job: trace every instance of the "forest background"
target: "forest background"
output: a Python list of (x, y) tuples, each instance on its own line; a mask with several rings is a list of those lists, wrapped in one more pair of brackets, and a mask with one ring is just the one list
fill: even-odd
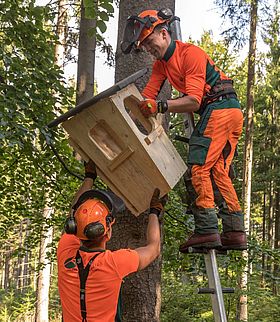
[[(57, 285), (56, 248), (73, 195), (81, 182), (83, 163), (74, 158), (65, 134), (60, 127), (50, 131), (46, 126), (49, 122), (75, 105), (97, 93), (99, 84), (94, 81), (94, 69), (96, 46), (105, 57), (106, 63), (115, 67), (115, 82), (150, 64), (151, 60), (143, 51), (124, 58), (120, 53), (119, 44), (126, 18), (130, 14), (149, 8), (169, 7), (175, 9), (175, 1), (97, 1), (86, 0), (82, 2), (61, 0), (38, 6), (33, 0), (0, 0), (0, 7), (0, 92), (0, 149), (1, 157), (0, 240), (1, 244), (0, 269), (0, 321), (61, 321), (61, 313)], [(213, 6), (220, 18), (221, 34), (217, 41), (210, 29), (203, 32), (199, 40), (188, 39), (205, 49), (218, 65), (233, 79), (242, 104), (245, 117), (244, 130), (234, 162), (237, 174), (234, 184), (243, 203), (249, 240), (249, 251), (241, 253), (231, 252), (226, 256), (218, 257), (222, 286), (235, 287), (236, 293), (224, 295), (228, 321), (279, 321), (280, 202), (279, 169), (279, 70), (279, 2), (260, 0), (243, 1), (215, 0)], [(186, 212), (188, 206), (183, 179), (169, 195), (169, 201), (163, 227), (163, 237), (162, 258), (144, 272), (124, 282), (124, 321), (213, 321), (209, 295), (197, 295), (197, 287), (207, 284), (203, 256), (184, 256), (178, 252), (178, 247), (193, 227), (193, 217)], [(146, 220), (145, 214), (137, 220), (128, 213), (120, 216), (110, 248), (134, 246), (143, 243)], [(184, 135), (184, 128), (174, 125), (180, 123), (180, 115), (171, 115), (169, 122), (169, 135), (181, 155), (186, 158), (187, 149), (183, 143), (173, 140), (175, 135)], [(109, 19), (118, 13), (115, 7), (119, 7), (118, 37), (116, 50), (112, 50), (112, 43), (103, 37)], [(77, 79), (65, 77), (66, 66), (74, 62), (78, 64)], [(166, 84), (163, 95), (176, 97), (177, 93)], [(122, 223), (126, 221), (137, 230), (122, 232)], [(85, 89), (81, 81), (81, 74), (90, 71)], [(161, 293), (155, 291), (157, 284), (161, 284)], [(155, 285), (146, 282), (151, 275)], [(105, 187), (98, 179), (98, 187)], [(143, 89), (144, 79), (138, 86)]]

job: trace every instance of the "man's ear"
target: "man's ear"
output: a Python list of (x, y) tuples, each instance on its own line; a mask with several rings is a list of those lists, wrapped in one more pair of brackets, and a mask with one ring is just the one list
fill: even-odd
[(111, 239), (112, 233), (112, 227), (110, 226), (105, 236), (106, 237), (106, 241), (109, 241)]

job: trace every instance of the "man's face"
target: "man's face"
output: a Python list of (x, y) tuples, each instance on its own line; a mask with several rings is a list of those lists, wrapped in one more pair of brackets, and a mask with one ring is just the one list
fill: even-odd
[(157, 30), (153, 32), (142, 42), (141, 46), (145, 48), (147, 52), (157, 59), (162, 59), (169, 45), (168, 40), (166, 33), (167, 31), (164, 29), (160, 29), (162, 30)]

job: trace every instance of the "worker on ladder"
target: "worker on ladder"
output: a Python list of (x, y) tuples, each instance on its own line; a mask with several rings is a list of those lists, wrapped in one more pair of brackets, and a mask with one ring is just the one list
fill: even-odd
[(155, 190), (151, 200), (147, 231), (147, 245), (134, 249), (122, 249), (112, 252), (106, 249), (106, 244), (111, 236), (116, 214), (125, 209), (123, 201), (111, 192), (96, 190), (91, 190), (96, 176), (95, 164), (91, 161), (86, 164), (85, 171), (85, 178), (74, 199), (71, 212), (65, 223), (65, 232), (60, 239), (57, 252), (58, 270), (58, 285), (62, 308), (64, 322), (121, 321), (119, 295), (123, 278), (131, 273), (141, 270), (148, 266), (151, 262), (157, 258), (160, 252), (160, 230), (159, 217), (163, 212), (164, 198), (159, 199), (159, 189)]
[[(152, 73), (148, 82), (142, 93), (145, 100), (141, 101), (139, 107), (146, 117), (154, 116), (158, 113), (179, 113), (194, 112), (200, 114), (200, 119), (196, 125), (189, 142), (189, 150), (188, 163), (191, 167), (191, 181), (196, 194), (192, 209), (195, 222), (195, 231), (180, 248), (180, 252), (187, 252), (189, 247), (206, 248), (218, 248), (243, 250), (247, 248), (246, 236), (244, 226), (244, 217), (239, 204), (237, 195), (229, 175), (229, 168), (233, 158), (237, 143), (242, 131), (243, 117), (239, 102), (231, 79), (222, 72), (202, 49), (190, 43), (184, 43), (178, 40), (173, 41), (170, 34), (170, 26), (174, 18), (171, 9), (163, 9), (161, 10), (145, 10), (138, 15), (128, 17), (121, 46), (123, 53), (128, 54), (133, 47), (143, 48), (156, 59), (153, 65)], [(183, 97), (167, 101), (155, 100), (166, 78), (173, 87), (183, 94)], [(218, 215), (222, 218), (223, 231), (221, 236), (218, 231), (218, 221), (210, 175), (211, 173), (224, 201)], [(227, 146), (228, 154), (222, 152)]]

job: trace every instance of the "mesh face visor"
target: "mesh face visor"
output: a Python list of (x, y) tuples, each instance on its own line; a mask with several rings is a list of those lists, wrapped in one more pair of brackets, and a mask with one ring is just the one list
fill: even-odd
[(127, 20), (127, 21), (123, 36), (123, 40), (121, 43), (121, 49), (124, 54), (126, 54), (130, 53), (134, 45), (138, 40), (143, 29), (148, 27), (147, 24), (149, 20), (149, 17), (141, 18), (137, 16), (130, 16)]

